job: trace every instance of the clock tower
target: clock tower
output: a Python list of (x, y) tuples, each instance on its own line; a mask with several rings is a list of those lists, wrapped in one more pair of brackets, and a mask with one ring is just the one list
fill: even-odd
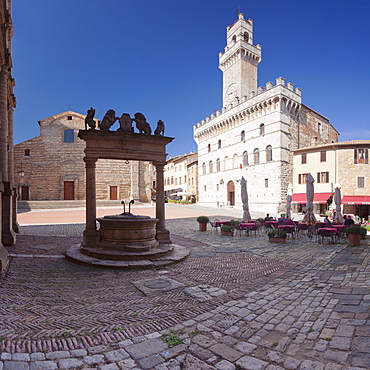
[(244, 15), (239, 13), (237, 21), (231, 26), (227, 26), (227, 45), (224, 53), (219, 53), (219, 67), (223, 73), (223, 106), (233, 103), (235, 99), (241, 100), (244, 96), (248, 96), (252, 91), (256, 92), (257, 88), (257, 72), (258, 65), (261, 60), (261, 45), (253, 46), (253, 20), (244, 20)]

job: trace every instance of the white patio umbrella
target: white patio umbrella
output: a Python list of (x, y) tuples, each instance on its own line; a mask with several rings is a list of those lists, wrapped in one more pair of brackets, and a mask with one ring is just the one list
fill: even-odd
[(242, 175), (241, 182), (241, 197), (243, 205), (243, 221), (249, 222), (251, 220), (251, 216), (249, 211), (248, 196), (247, 187), (247, 183), (244, 177)]
[(307, 201), (306, 206), (306, 211), (307, 213), (305, 214), (303, 219), (306, 224), (310, 225), (314, 225), (318, 222), (317, 221), (313, 212), (314, 187), (314, 180), (313, 176), (309, 173), (306, 178), (306, 197)]
[(292, 218), (291, 217), (291, 207), (292, 197), (293, 187), (291, 183), (289, 183), (287, 190), (286, 208), (286, 213), (285, 217), (288, 219)]
[(341, 212), (341, 205), (342, 201), (341, 192), (341, 188), (339, 184), (335, 184), (334, 201), (336, 208), (335, 221), (338, 222), (342, 222), (343, 220), (343, 218)]

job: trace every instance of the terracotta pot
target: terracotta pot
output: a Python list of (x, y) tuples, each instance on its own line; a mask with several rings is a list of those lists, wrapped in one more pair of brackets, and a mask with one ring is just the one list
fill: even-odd
[(269, 242), (276, 243), (280, 243), (285, 244), (286, 242), (286, 238), (273, 238), (269, 237)]
[(224, 236), (234, 236), (234, 235), (233, 231), (221, 231), (221, 234)]
[(348, 234), (348, 236), (349, 244), (353, 246), (359, 246), (361, 243), (361, 234), (350, 234), (352, 233)]
[(199, 231), (207, 231), (207, 223), (199, 223)]

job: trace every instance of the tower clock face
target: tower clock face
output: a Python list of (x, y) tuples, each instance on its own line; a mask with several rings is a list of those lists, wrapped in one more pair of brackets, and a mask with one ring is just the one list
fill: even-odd
[(233, 101), (235, 99), (236, 95), (236, 84), (234, 83), (228, 86), (226, 93), (226, 99), (229, 103)]

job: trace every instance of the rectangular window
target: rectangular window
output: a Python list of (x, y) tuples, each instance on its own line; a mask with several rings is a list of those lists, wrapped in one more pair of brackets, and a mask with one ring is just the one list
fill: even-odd
[(317, 183), (329, 183), (329, 172), (318, 172), (317, 175)]
[(181, 177), (179, 177), (179, 184), (183, 183), (181, 181)]
[(357, 177), (357, 187), (360, 188), (364, 188), (365, 186), (364, 182), (365, 178), (363, 177)]
[(299, 174), (298, 177), (298, 183), (301, 184), (305, 184), (306, 182), (307, 173), (303, 173), (305, 174)]
[(368, 164), (368, 149), (358, 148), (359, 149), (354, 149), (354, 162), (355, 164), (360, 163)]
[(30, 149), (25, 149), (24, 154), (26, 156), (30, 156)]
[(175, 178), (175, 185), (177, 185), (177, 178)]
[(72, 129), (67, 129), (65, 130), (64, 131), (64, 143), (73, 143), (74, 141), (74, 130)]
[(268, 186), (268, 179), (265, 179), (265, 188), (269, 187)]
[(301, 164), (306, 164), (307, 162), (307, 155), (306, 153), (302, 153), (301, 156)]
[(320, 151), (320, 162), (326, 162), (326, 151)]

